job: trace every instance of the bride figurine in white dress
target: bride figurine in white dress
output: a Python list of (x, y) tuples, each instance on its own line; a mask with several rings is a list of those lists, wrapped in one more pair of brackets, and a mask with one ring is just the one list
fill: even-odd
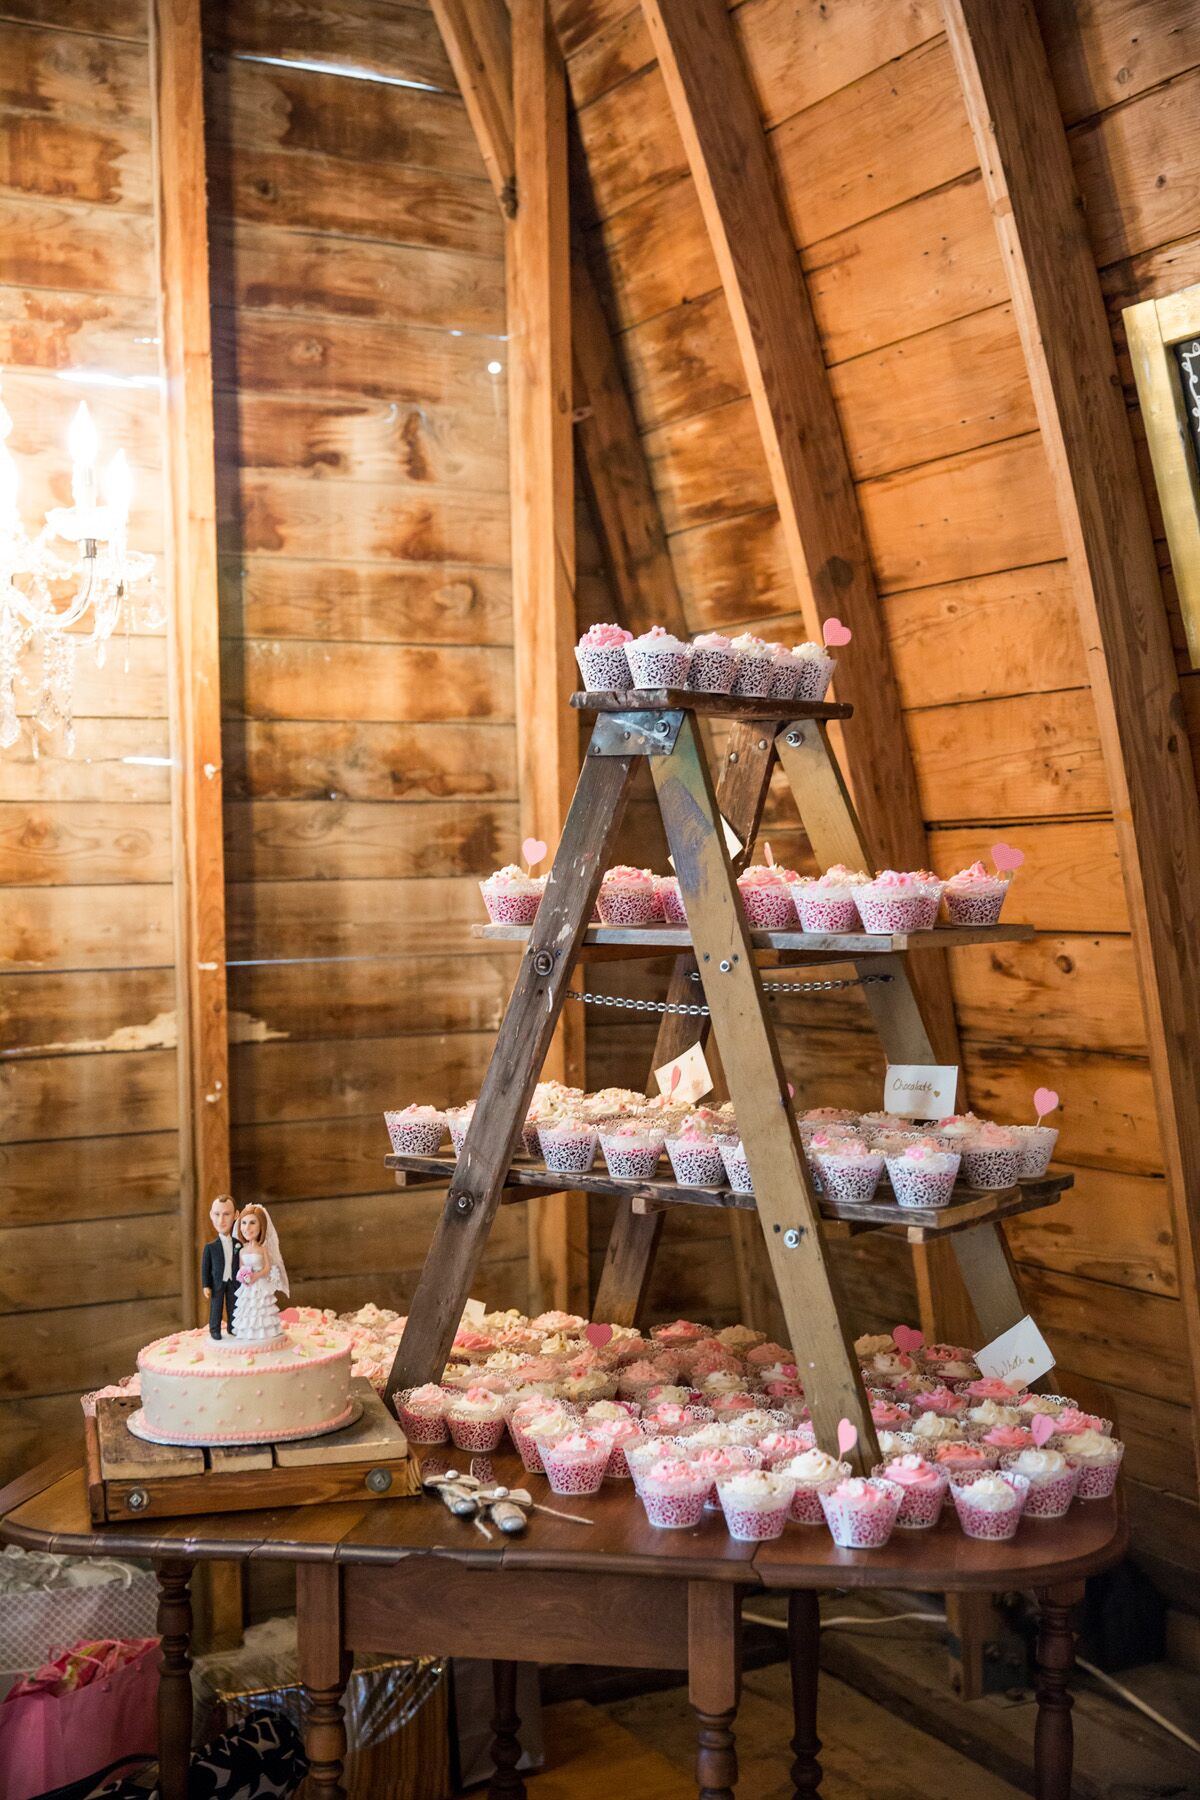
[(238, 1288), (232, 1323), (232, 1335), (238, 1342), (261, 1344), (275, 1342), (284, 1334), (276, 1299), (276, 1290), (289, 1294), (288, 1280), (274, 1227), (265, 1208), (255, 1203), (243, 1208), (235, 1228), (242, 1247), (239, 1261)]

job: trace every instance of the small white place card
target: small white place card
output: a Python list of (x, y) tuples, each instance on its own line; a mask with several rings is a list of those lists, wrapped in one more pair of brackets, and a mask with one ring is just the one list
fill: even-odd
[(1040, 1331), (1031, 1317), (1027, 1314), (1017, 1323), (976, 1353), (976, 1360), (983, 1375), (990, 1379), (997, 1379), (1024, 1387), (1049, 1371), (1055, 1364), (1055, 1359)]
[(483, 1301), (468, 1298), (465, 1303), (462, 1318), (462, 1323), (478, 1327), (486, 1313), (486, 1305)]
[(889, 1065), (886, 1073), (884, 1091), (884, 1110), (908, 1118), (936, 1119), (950, 1116), (955, 1110), (959, 1071), (957, 1066), (921, 1065)]
[(661, 1094), (682, 1104), (693, 1104), (712, 1091), (713, 1082), (700, 1043), (695, 1043), (678, 1057), (657, 1068), (654, 1072)]

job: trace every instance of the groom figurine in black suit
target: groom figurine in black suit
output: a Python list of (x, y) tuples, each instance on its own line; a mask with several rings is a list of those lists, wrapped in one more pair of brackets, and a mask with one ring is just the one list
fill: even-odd
[(239, 1265), (240, 1243), (233, 1233), (236, 1216), (235, 1202), (230, 1194), (216, 1196), (210, 1211), (210, 1218), (217, 1235), (216, 1239), (205, 1244), (202, 1259), (202, 1285), (205, 1298), (209, 1301), (209, 1331), (212, 1339), (221, 1340), (222, 1313), (226, 1317), (231, 1335)]

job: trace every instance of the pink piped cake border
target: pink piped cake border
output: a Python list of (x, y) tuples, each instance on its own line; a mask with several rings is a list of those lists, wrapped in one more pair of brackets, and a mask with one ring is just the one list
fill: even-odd
[[(164, 1344), (188, 1345), (206, 1339), (208, 1334), (202, 1327), (191, 1331), (176, 1332), (154, 1341), (138, 1353), (137, 1368), (161, 1375), (186, 1375), (189, 1379), (234, 1378), (282, 1373), (295, 1369), (317, 1368), (350, 1356), (352, 1344), (349, 1334), (334, 1334), (339, 1339), (327, 1353), (305, 1354), (302, 1361), (271, 1362), (261, 1361), (251, 1366), (238, 1365), (199, 1367), (181, 1360), (151, 1361)], [(304, 1336), (304, 1342), (312, 1341), (304, 1327), (288, 1327), (288, 1339)], [(279, 1355), (278, 1351), (264, 1348), (256, 1353), (266, 1357)]]
[[(207, 1447), (230, 1443), (269, 1444), (312, 1437), (339, 1429), (352, 1422), (361, 1412), (361, 1403), (352, 1399), (342, 1413), (326, 1421), (296, 1429), (276, 1431), (267, 1436), (260, 1431), (209, 1433), (201, 1437), (149, 1430), (144, 1424), (145, 1411), (141, 1407), (126, 1420), (127, 1428), (147, 1441), (186, 1447)], [(143, 1422), (140, 1430), (138, 1421)]]

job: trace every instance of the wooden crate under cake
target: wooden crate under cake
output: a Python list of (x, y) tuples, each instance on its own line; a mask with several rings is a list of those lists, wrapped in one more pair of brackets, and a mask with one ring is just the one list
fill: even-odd
[(94, 1523), (320, 1503), (339, 1500), (395, 1499), (419, 1493), (419, 1471), (409, 1453), (406, 1436), (368, 1380), (358, 1376), (351, 1381), (351, 1397), (362, 1405), (359, 1417), (344, 1429), (315, 1438), (271, 1444), (197, 1448), (151, 1444), (129, 1432), (127, 1420), (142, 1404), (136, 1395), (98, 1400), (94, 1417), (85, 1415), (86, 1465), (90, 1513)]

